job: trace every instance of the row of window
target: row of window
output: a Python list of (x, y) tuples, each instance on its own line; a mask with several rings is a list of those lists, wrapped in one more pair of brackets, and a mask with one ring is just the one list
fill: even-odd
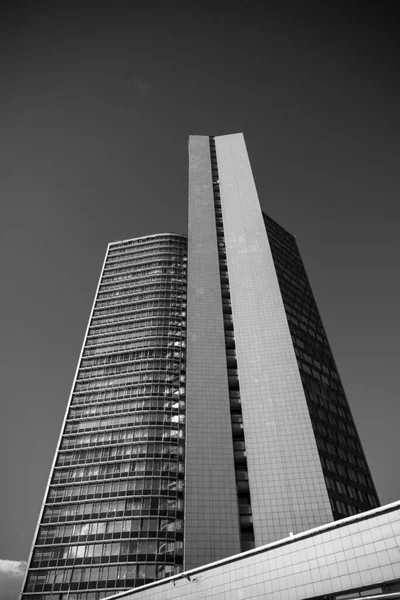
[(107, 260), (113, 260), (120, 252), (122, 257), (127, 253), (138, 253), (155, 252), (159, 254), (166, 252), (186, 253), (187, 245), (187, 239), (183, 237), (179, 237), (175, 236), (174, 238), (170, 237), (169, 239), (165, 238), (161, 239), (157, 243), (149, 239), (144, 243), (132, 243), (123, 245), (121, 244), (116, 245), (112, 244), (109, 248), (107, 255)]
[[(71, 484), (67, 486), (54, 486), (50, 487), (47, 501), (67, 501), (74, 498), (81, 499), (101, 496), (105, 498), (113, 496), (137, 493), (142, 494), (143, 492), (157, 494), (164, 492), (182, 492), (184, 488), (184, 484), (183, 480), (163, 478), (149, 478), (137, 478), (129, 480), (124, 480), (108, 482), (98, 482), (82, 484)], [(65, 498), (65, 500), (60, 499)]]
[[(318, 334), (325, 338), (324, 328), (317, 309), (308, 280), (304, 277), (305, 273), (288, 275), (289, 269), (282, 269), (276, 265), (278, 277), (281, 286), (287, 288), (286, 296), (286, 300), (291, 300), (291, 311), (289, 309), (290, 304), (288, 302), (284, 305), (287, 312), (291, 312), (291, 318), (298, 319), (308, 328), (309, 327), (313, 330), (314, 335)], [(297, 302), (292, 302), (297, 296)]]
[(139, 255), (126, 256), (118, 260), (108, 258), (105, 264), (104, 273), (115, 269), (134, 268), (138, 267), (140, 270), (144, 265), (153, 266), (166, 266), (168, 267), (173, 266), (178, 268), (181, 270), (186, 267), (187, 261), (184, 261), (184, 253), (165, 252), (153, 253), (150, 252)]
[[(181, 331), (172, 332), (169, 326), (155, 324), (150, 327), (144, 327), (127, 329), (121, 332), (97, 334), (87, 338), (84, 356), (86, 356), (92, 352), (90, 346), (99, 346), (92, 350), (97, 353), (104, 353), (104, 348), (105, 344), (110, 343), (115, 344), (122, 340), (128, 340), (130, 347), (163, 346), (171, 347), (185, 347), (185, 341), (181, 339), (183, 335)], [(136, 343), (134, 340), (138, 340)]]
[(343, 391), (344, 390), (338, 391), (330, 389), (323, 385), (318, 381), (305, 375), (302, 379), (305, 389), (307, 397), (311, 399), (315, 403), (327, 410), (336, 411), (343, 419), (343, 414), (347, 415), (346, 419), (352, 422), (351, 415), (348, 403)]
[(339, 379), (337, 373), (331, 369), (329, 369), (323, 364), (322, 364), (317, 360), (305, 352), (296, 350), (296, 355), (301, 358), (313, 367), (315, 367), (324, 373), (329, 377), (331, 377), (337, 380)]
[(184, 249), (187, 245), (187, 240), (186, 236), (167, 233), (169, 234), (158, 234), (154, 236), (149, 236), (142, 238), (137, 238), (121, 242), (115, 242), (110, 244), (108, 251), (108, 256), (112, 256), (119, 252), (130, 251), (138, 251), (150, 249), (159, 249), (160, 252), (167, 248), (171, 248), (175, 247)]
[(96, 298), (96, 307), (113, 302), (120, 302), (130, 295), (135, 295), (139, 301), (146, 294), (155, 293), (159, 296), (164, 295), (169, 298), (174, 298), (186, 303), (186, 282), (171, 281), (171, 279), (161, 275), (157, 277), (151, 276), (142, 277), (138, 280), (128, 281), (124, 283), (111, 286), (105, 286), (104, 289), (100, 288)]
[(93, 315), (92, 315), (94, 319), (107, 315), (109, 316), (114, 315), (123, 314), (130, 311), (146, 310), (152, 308), (162, 308), (169, 309), (170, 313), (175, 315), (185, 315), (185, 304), (182, 300), (161, 298), (149, 300), (138, 299), (137, 297), (131, 296), (122, 302), (104, 305), (101, 306), (95, 309)]
[[(132, 533), (137, 532), (153, 532), (162, 531), (179, 532), (183, 530), (183, 519), (177, 519), (172, 520), (166, 518), (160, 519), (156, 518), (146, 517), (147, 518), (124, 519), (112, 519), (105, 521), (69, 524), (62, 524), (46, 526), (42, 526), (39, 531), (38, 538), (41, 541), (50, 539), (50, 544), (52, 539), (59, 537), (67, 537), (109, 534), (128, 532)], [(80, 550), (75, 556), (84, 556), (87, 546), (83, 545), (76, 547)], [(86, 554), (86, 556), (94, 555), (91, 549), (92, 554)], [(70, 556), (64, 556), (64, 558), (70, 558)]]
[[(337, 440), (353, 449), (355, 448), (361, 451), (361, 446), (358, 445), (358, 440), (355, 428), (351, 425), (347, 424), (341, 420), (337, 420), (332, 416), (330, 414), (328, 419), (327, 416), (322, 410), (310, 412), (313, 418), (318, 419), (315, 424), (317, 427), (319, 432), (335, 441)], [(344, 437), (350, 435), (355, 438), (354, 445), (350, 443), (348, 437), (345, 442), (343, 441)], [(344, 435), (342, 435), (337, 431), (332, 431), (331, 427), (333, 427), (342, 431)]]
[(323, 326), (317, 310), (305, 312), (303, 306), (297, 305), (291, 307), (288, 303), (285, 307), (286, 312), (288, 312), (294, 317), (302, 321), (306, 325), (310, 325), (315, 329), (322, 330)]
[(338, 513), (343, 516), (352, 516), (362, 511), (357, 507), (334, 498), (330, 498), (330, 500), (333, 511)]
[(116, 363), (141, 360), (174, 359), (174, 362), (184, 362), (184, 354), (181, 350), (173, 351), (169, 350), (167, 347), (161, 348), (154, 347), (122, 352), (120, 350), (116, 352), (115, 347), (110, 347), (110, 352), (100, 357), (84, 358), (81, 362), (81, 369), (88, 367), (103, 365), (107, 365)]
[[(277, 261), (275, 261), (275, 266), (279, 272), (279, 278), (284, 278), (291, 288), (296, 292), (300, 294), (304, 294), (308, 292), (308, 288), (307, 283), (300, 275), (292, 270), (287, 268), (280, 265), (278, 266)], [(311, 322), (309, 323), (312, 327)]]
[(160, 289), (164, 288), (167, 281), (173, 284), (181, 284), (186, 287), (186, 270), (173, 267), (158, 267), (147, 263), (146, 266), (125, 268), (120, 269), (116, 268), (112, 270), (109, 274), (103, 275), (99, 290), (104, 291), (104, 289), (117, 288), (121, 288), (121, 284), (125, 290), (131, 283), (147, 283), (155, 280), (159, 278), (164, 278), (167, 280), (161, 282)]
[(327, 341), (325, 337), (321, 335), (314, 332), (311, 328), (307, 328), (303, 323), (298, 326), (294, 323), (291, 317), (288, 317), (288, 322), (290, 330), (292, 337), (295, 336), (304, 338), (304, 334), (312, 338), (313, 342), (308, 342), (307, 345), (308, 349), (311, 345), (315, 345), (319, 343), (322, 349), (326, 351), (327, 345)]
[(181, 284), (182, 286), (186, 286), (186, 277), (168, 274), (166, 269), (155, 269), (153, 270), (143, 270), (139, 276), (139, 273), (121, 275), (104, 280), (102, 280), (99, 291), (112, 288), (114, 289), (124, 287), (124, 288), (132, 282), (144, 281), (148, 282), (157, 281), (163, 282), (163, 280), (171, 283), (172, 284)]
[(151, 318), (136, 318), (128, 319), (122, 323), (113, 325), (112, 324), (103, 326), (90, 326), (88, 336), (99, 336), (100, 334), (111, 333), (117, 333), (121, 331), (126, 331), (128, 325), (134, 328), (138, 337), (144, 334), (139, 330), (159, 327), (167, 330), (159, 333), (171, 336), (179, 335), (183, 326), (181, 321), (176, 321), (176, 325), (172, 324), (175, 322), (172, 317), (159, 316)]
[(99, 289), (96, 301), (96, 306), (104, 302), (108, 302), (111, 300), (117, 300), (117, 301), (129, 294), (135, 294), (138, 298), (143, 294), (150, 293), (165, 294), (169, 297), (174, 297), (186, 300), (186, 286), (183, 286), (181, 282), (171, 282), (169, 278), (161, 276), (157, 278), (143, 278), (139, 281), (134, 281), (111, 288), (107, 287), (103, 289)]
[(181, 414), (175, 414), (163, 411), (158, 412), (150, 411), (141, 413), (135, 412), (129, 415), (111, 417), (78, 421), (67, 421), (65, 429), (65, 433), (77, 432), (96, 429), (113, 428), (128, 425), (137, 426), (158, 425), (156, 424), (171, 425), (184, 424), (185, 420), (185, 415)]
[(119, 344), (118, 346), (112, 345), (104, 349), (101, 356), (91, 356), (87, 358), (84, 357), (81, 362), (81, 368), (96, 366), (106, 364), (111, 364), (131, 360), (156, 359), (164, 358), (185, 364), (185, 351), (180, 348), (172, 349), (168, 347), (165, 339), (163, 346), (159, 343), (153, 344), (149, 344), (147, 340), (143, 347), (138, 348), (135, 346), (129, 347), (129, 343), (125, 344)]
[(166, 248), (160, 251), (151, 248), (138, 252), (125, 253), (118, 256), (108, 256), (105, 263), (105, 269), (121, 266), (147, 263), (152, 264), (157, 261), (162, 260), (170, 261), (181, 268), (187, 266), (187, 256), (185, 248), (177, 250), (172, 247), (169, 248)]
[[(55, 521), (65, 519), (72, 516), (75, 519), (82, 518), (90, 508), (91, 513), (95, 511), (111, 513), (123, 511), (136, 514), (151, 511), (163, 511), (169, 513), (179, 511), (183, 511), (184, 503), (183, 498), (172, 498), (160, 496), (150, 498), (149, 496), (135, 497), (130, 496), (119, 500), (109, 499), (96, 502), (86, 501), (56, 505), (56, 503), (46, 507), (44, 513), (44, 518)], [(115, 482), (119, 484), (123, 482)]]
[(147, 309), (143, 307), (137, 307), (130, 305), (125, 309), (118, 312), (120, 313), (111, 312), (107, 311), (102, 314), (93, 317), (91, 324), (92, 329), (109, 324), (136, 321), (140, 321), (146, 317), (150, 317), (152, 318), (161, 316), (169, 319), (168, 323), (170, 326), (181, 325), (186, 321), (182, 321), (182, 315), (185, 316), (181, 308), (177, 309), (167, 306), (151, 307)]
[(128, 305), (118, 312), (112, 311), (105, 311), (104, 313), (93, 316), (91, 323), (91, 327), (92, 329), (109, 324), (134, 321), (143, 319), (146, 317), (154, 318), (155, 317), (161, 316), (169, 319), (168, 325), (173, 326), (178, 325), (180, 326), (185, 323), (184, 318), (186, 314), (181, 307), (177, 309), (160, 304), (159, 306), (149, 307), (150, 308), (139, 307), (132, 305)]
[(58, 455), (57, 466), (72, 463), (86, 463), (98, 461), (106, 461), (115, 460), (120, 457), (128, 458), (129, 457), (136, 457), (139, 453), (154, 454), (162, 454), (172, 456), (183, 456), (185, 448), (181, 445), (161, 444), (137, 444), (117, 445), (77, 451), (66, 453), (62, 452)]
[(161, 283), (160, 288), (165, 287), (169, 284), (172, 285), (180, 284), (186, 286), (186, 270), (182, 269), (177, 269), (173, 267), (154, 267), (150, 264), (145, 264), (139, 268), (123, 269), (121, 273), (116, 272), (102, 278), (99, 290), (103, 291), (116, 288), (126, 287), (133, 283), (150, 283), (157, 280)]
[[(143, 511), (156, 510), (167, 510), (168, 507), (166, 498), (158, 498), (152, 499), (148, 497), (138, 498), (129, 497), (122, 500), (86, 501), (87, 502), (64, 504), (59, 506), (55, 505), (50, 507), (45, 508), (43, 515), (47, 522), (70, 519), (75, 520), (86, 518), (90, 515), (106, 513), (109, 518), (120, 513), (130, 512), (139, 513)], [(183, 501), (179, 500), (179, 505), (183, 508)]]
[(111, 256), (119, 252), (124, 252), (124, 250), (135, 251), (145, 250), (149, 248), (159, 249), (160, 252), (165, 248), (174, 247), (185, 248), (187, 245), (187, 240), (186, 236), (168, 233), (169, 234), (159, 234), (142, 238), (135, 238), (130, 240), (114, 242), (109, 245), (108, 256)]
[[(101, 600), (109, 596), (113, 593), (113, 590), (107, 589), (107, 590), (91, 592), (81, 592), (77, 593), (68, 591), (63, 593), (58, 592), (45, 594), (28, 594), (24, 593), (22, 596), (22, 600)], [(125, 588), (120, 588), (114, 592), (121, 591)]]
[(360, 456), (356, 456), (352, 453), (343, 451), (340, 455), (341, 450), (344, 450), (339, 448), (335, 445), (322, 439), (318, 436), (316, 436), (316, 440), (318, 448), (325, 451), (329, 454), (334, 457), (339, 457), (351, 463), (351, 464), (364, 470), (367, 468), (364, 459)]
[[(324, 330), (321, 328), (319, 332), (302, 323), (298, 323), (296, 318), (286, 312), (287, 318), (291, 335), (292, 337), (297, 335), (306, 342), (307, 351), (315, 357), (319, 354), (323, 358), (322, 363), (330, 367), (335, 370), (332, 356)], [(286, 298), (290, 294), (285, 291), (284, 301), (285, 307), (285, 311), (288, 311), (289, 307), (289, 302), (293, 303), (300, 301), (293, 296), (292, 298)]]
[(102, 282), (106, 282), (113, 280), (121, 275), (128, 274), (132, 275), (137, 273), (140, 277), (145, 272), (154, 274), (163, 273), (173, 275), (184, 276), (185, 270), (182, 263), (175, 258), (168, 260), (165, 258), (155, 257), (152, 261), (144, 260), (138, 260), (126, 265), (119, 263), (109, 264), (105, 267), (102, 278)]
[(302, 314), (302, 319), (305, 324), (313, 328), (316, 332), (323, 333), (322, 322), (313, 302), (313, 298), (312, 293), (305, 271), (292, 261), (290, 259), (285, 262), (281, 260), (281, 254), (277, 254), (275, 249), (274, 263), (278, 277), (278, 281), (281, 288), (287, 288), (286, 299), (298, 297), (298, 302), (292, 302), (292, 314), (298, 318)]
[(298, 254), (296, 243), (294, 236), (287, 231), (267, 215), (264, 213), (262, 213), (268, 236), (270, 239), (270, 243), (274, 241), (279, 244), (286, 253), (290, 254), (294, 254), (294, 257), (297, 258)]
[(325, 410), (318, 406), (318, 408), (315, 408), (314, 411), (315, 416), (319, 418), (322, 421), (328, 426), (330, 425), (336, 427), (345, 433), (355, 436), (357, 439), (357, 434), (355, 429), (352, 424), (350, 413), (348, 413), (348, 417), (347, 421), (340, 416), (338, 419), (338, 415), (334, 415), (333, 412), (329, 412)]
[(121, 387), (114, 389), (106, 389), (83, 393), (74, 393), (72, 400), (71, 406), (79, 405), (79, 406), (96, 403), (103, 403), (117, 400), (120, 401), (127, 399), (138, 398), (138, 404), (137, 409), (141, 407), (140, 403), (143, 402), (143, 409), (179, 408), (183, 408), (183, 398), (176, 397), (176, 393), (172, 398), (170, 391), (170, 386), (150, 384), (144, 385), (134, 385)]
[(168, 310), (170, 314), (178, 317), (186, 314), (186, 302), (179, 299), (167, 298), (162, 297), (150, 300), (145, 300), (132, 296), (129, 296), (117, 302), (115, 300), (112, 304), (108, 303), (97, 306), (92, 316), (95, 320), (105, 316), (110, 316), (124, 314), (128, 312), (138, 312), (146, 310), (162, 308)]
[(126, 362), (102, 366), (100, 367), (93, 366), (83, 369), (81, 368), (78, 375), (78, 380), (99, 377), (103, 377), (115, 374), (138, 371), (170, 371), (171, 377), (180, 371), (180, 361), (175, 361), (164, 358), (159, 359), (148, 359), (134, 360), (130, 362)]
[[(153, 316), (150, 320), (147, 316), (139, 315), (138, 317), (130, 316), (124, 320), (121, 319), (115, 320), (106, 325), (91, 325), (88, 334), (91, 337), (102, 334), (123, 331), (127, 330), (127, 327), (134, 328), (137, 333), (142, 333), (141, 330), (156, 327), (160, 327), (167, 328), (166, 335), (169, 336), (180, 336), (185, 337), (185, 322), (174, 317), (162, 316)], [(140, 337), (137, 335), (133, 337)]]
[(136, 385), (123, 387), (116, 389), (110, 389), (87, 393), (73, 395), (71, 406), (74, 410), (76, 405), (80, 407), (90, 407), (90, 405), (96, 403), (101, 404), (116, 401), (130, 400), (133, 398), (138, 398), (137, 403), (136, 410), (156, 409), (174, 410), (186, 408), (184, 398), (175, 397), (170, 397), (169, 386), (163, 386), (151, 385)]
[(357, 488), (351, 486), (340, 481), (334, 480), (330, 478), (326, 478), (327, 487), (332, 490), (340, 494), (347, 496), (352, 499), (367, 504), (371, 506), (377, 506), (375, 499), (372, 495), (365, 492)]
[(336, 401), (336, 394), (333, 401), (329, 401), (327, 397), (322, 397), (316, 393), (310, 390), (307, 390), (307, 397), (315, 404), (320, 408), (323, 407), (325, 411), (325, 419), (331, 420), (328, 415), (331, 413), (338, 418), (337, 422), (341, 421), (342, 422), (346, 421), (351, 424), (353, 424), (353, 422), (351, 414), (347, 407), (345, 408)]
[(178, 293), (172, 289), (165, 290), (157, 288), (145, 291), (139, 291), (135, 288), (132, 288), (120, 293), (116, 297), (110, 298), (97, 298), (95, 307), (97, 311), (100, 311), (119, 306), (123, 306), (129, 304), (134, 304), (156, 302), (161, 302), (172, 307), (186, 307), (186, 298), (182, 293)]
[(95, 464), (83, 467), (57, 467), (54, 472), (52, 483), (55, 484), (62, 480), (86, 479), (92, 477), (105, 478), (122, 476), (124, 474), (134, 475), (146, 471), (155, 472), (168, 471), (171, 473), (184, 473), (184, 463), (176, 460), (147, 459), (149, 460), (133, 460), (127, 462), (121, 461), (113, 461), (112, 463), (100, 464)]
[(316, 304), (310, 287), (308, 281), (304, 290), (295, 290), (291, 285), (283, 276), (279, 267), (274, 256), (274, 263), (277, 267), (276, 271), (278, 276), (278, 281), (284, 302), (285, 310), (288, 319), (292, 317), (297, 319), (301, 316), (302, 325), (310, 328), (311, 335), (315, 336), (325, 347), (326, 343), (326, 337)]
[(170, 398), (163, 396), (151, 395), (151, 391), (149, 397), (139, 397), (137, 390), (143, 387), (147, 388), (153, 386), (134, 386), (113, 390), (106, 390), (99, 392), (94, 392), (73, 397), (71, 407), (72, 414), (78, 414), (87, 415), (86, 410), (90, 411), (90, 414), (94, 414), (91, 410), (95, 410), (94, 403), (102, 406), (106, 406), (111, 404), (116, 405), (120, 403), (129, 402), (134, 410), (170, 410), (172, 411), (185, 409), (185, 400), (182, 398)]
[(339, 388), (336, 383), (324, 375), (320, 373), (314, 369), (312, 369), (307, 365), (305, 363), (299, 362), (299, 365), (301, 369), (302, 369), (308, 374), (314, 377), (319, 381), (332, 388), (335, 390), (339, 390)]
[[(174, 540), (163, 541), (139, 539), (129, 541), (89, 544), (61, 546), (40, 547), (34, 551), (32, 562), (40, 562), (42, 567), (50, 561), (63, 561), (71, 559), (89, 559), (95, 557), (101, 558), (99, 562), (107, 562), (107, 558), (133, 554), (148, 553), (169, 553), (182, 544), (176, 544)], [(168, 522), (168, 530), (165, 525), (162, 531), (183, 531), (183, 519)], [(159, 529), (145, 529), (143, 531), (156, 531)], [(148, 541), (153, 542), (148, 545)]]
[(109, 246), (109, 254), (127, 248), (142, 248), (146, 246), (154, 246), (158, 245), (161, 247), (168, 246), (168, 244), (172, 244), (187, 245), (187, 239), (185, 235), (173, 233), (161, 233), (158, 234), (125, 240), (121, 241), (111, 242)]
[(118, 402), (107, 402), (95, 405), (82, 406), (76, 407), (72, 406), (70, 410), (68, 418), (73, 419), (92, 416), (99, 416), (114, 413), (133, 411), (150, 410), (159, 410), (170, 411), (185, 408), (185, 401), (182, 400), (172, 403), (163, 399), (154, 399), (140, 400), (136, 399), (126, 400), (123, 398)]
[[(349, 479), (352, 481), (359, 483), (366, 486), (372, 486), (372, 481), (363, 473), (359, 471), (355, 471), (352, 469), (341, 464), (335, 463), (330, 459), (326, 458), (322, 458), (322, 463), (325, 468), (331, 471)], [(341, 456), (342, 460), (347, 460), (347, 456)]]
[(179, 395), (185, 393), (183, 386), (181, 386), (182, 390), (179, 394), (177, 391), (177, 387), (180, 381), (170, 381), (171, 377), (162, 371), (155, 372), (153, 371), (136, 374), (129, 374), (122, 376), (114, 376), (106, 378), (88, 380), (81, 382), (77, 382), (75, 386), (75, 392), (81, 392), (112, 387), (118, 387), (135, 384), (143, 384), (147, 383), (162, 384), (167, 384), (170, 382), (170, 386), (165, 385), (165, 394)]
[(160, 259), (161, 258), (168, 261), (173, 261), (175, 265), (181, 268), (187, 263), (187, 258), (184, 252), (175, 252), (172, 250), (166, 250), (161, 253), (156, 251), (146, 251), (141, 253), (133, 254), (129, 256), (122, 256), (119, 258), (107, 258), (104, 271), (117, 267), (134, 266), (137, 264), (143, 264), (144, 261), (151, 263)]
[(153, 264), (176, 265), (182, 268), (184, 262), (188, 262), (183, 260), (185, 255), (184, 252), (175, 252), (171, 249), (158, 252), (146, 252), (139, 254), (129, 256), (125, 256), (118, 259), (108, 256), (105, 265), (105, 269), (109, 268), (113, 268), (127, 264), (139, 265), (144, 264)]
[(350, 449), (353, 452), (362, 453), (361, 445), (359, 444), (358, 439), (354, 439), (346, 433), (344, 434), (336, 430), (328, 425), (327, 427), (317, 419), (314, 418), (312, 421), (315, 432), (323, 435), (337, 444), (340, 444), (345, 447)]
[[(61, 447), (62, 450), (87, 446), (94, 446), (118, 443), (125, 443), (133, 441), (163, 441), (162, 447), (167, 442), (172, 442), (179, 443), (185, 439), (185, 428), (173, 428), (153, 427), (151, 428), (131, 428), (115, 430), (105, 432), (82, 435), (67, 436), (62, 438)], [(148, 449), (148, 444), (141, 444), (137, 445), (138, 453), (146, 452), (146, 446)], [(154, 444), (155, 452), (158, 451), (160, 444)]]
[[(94, 582), (90, 587), (95, 588), (97, 584), (101, 587), (105, 587), (112, 582), (119, 580), (128, 580), (133, 581), (138, 579), (149, 580), (165, 577), (165, 573), (170, 574), (171, 569), (166, 568), (168, 565), (159, 565), (148, 563), (137, 563), (129, 565), (116, 565), (96, 567), (81, 567), (58, 569), (43, 571), (31, 571), (27, 579), (25, 591), (28, 592), (37, 591), (41, 591), (41, 587), (46, 584), (54, 584), (88, 582)], [(155, 554), (155, 552), (147, 552), (150, 554)]]
[(153, 238), (134, 239), (128, 242), (118, 242), (110, 245), (107, 256), (111, 258), (119, 254), (124, 255), (122, 254), (133, 252), (145, 252), (153, 249), (158, 252), (164, 251), (167, 249), (185, 250), (187, 246), (187, 241), (186, 237), (167, 234), (169, 235), (158, 235)]
[(101, 302), (119, 298), (132, 293), (138, 294), (138, 296), (142, 293), (155, 290), (161, 292), (176, 294), (176, 297), (186, 301), (186, 288), (187, 290), (186, 280), (174, 277), (162, 275), (161, 274), (156, 276), (152, 275), (144, 275), (138, 278), (125, 281), (105, 284), (100, 285), (96, 299), (96, 306)]

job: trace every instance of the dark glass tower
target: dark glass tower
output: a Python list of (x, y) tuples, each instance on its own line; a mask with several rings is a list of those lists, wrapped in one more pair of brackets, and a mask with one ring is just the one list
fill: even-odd
[(334, 518), (338, 519), (379, 506), (378, 498), (349, 406), (334, 359), (294, 236), (289, 233), (264, 213), (264, 219), (290, 331), (305, 393)]
[(187, 242), (184, 236), (168, 234), (152, 236), (109, 244), (70, 400), (35, 539), (23, 596), (24, 600), (45, 600), (65, 598), (69, 600), (93, 600), (181, 571), (183, 556), (183, 503), (184, 473), (186, 268)]
[(108, 247), (28, 566), (22, 600), (93, 600), (244, 551), (377, 506), (379, 502), (308, 279), (294, 237), (262, 212), (242, 134), (215, 137), (191, 136), (189, 143), (189, 204), (188, 235), (165, 234), (112, 243)]

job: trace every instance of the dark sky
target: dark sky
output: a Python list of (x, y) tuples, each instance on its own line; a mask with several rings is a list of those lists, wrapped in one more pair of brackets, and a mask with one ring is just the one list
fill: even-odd
[(398, 435), (400, 410), (398, 398), (399, 346), (399, 217), (400, 133), (397, 22), (390, 3), (337, 3), (311, 2), (151, 3), (108, 3), (108, 9), (97, 3), (11, 2), (0, 16), (0, 55), (1, 341), (1, 439), (0, 559), (26, 561), (50, 468), (107, 242), (163, 231), (187, 231), (187, 135), (244, 132), (263, 209), (297, 237), (382, 503), (400, 499)]

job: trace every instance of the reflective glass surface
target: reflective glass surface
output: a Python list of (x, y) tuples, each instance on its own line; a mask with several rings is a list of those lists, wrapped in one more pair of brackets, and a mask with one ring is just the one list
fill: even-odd
[(245, 440), (240, 395), (240, 385), (237, 366), (234, 327), (232, 313), (228, 267), (225, 246), (224, 226), (220, 193), (218, 165), (215, 143), (215, 139), (210, 137), (210, 153), (214, 203), (215, 219), (217, 238), (221, 292), (224, 323), (225, 344), (230, 405), (236, 486), (238, 502), (241, 551), (251, 550), (255, 545), (248, 476)]
[(360, 441), (314, 297), (302, 261), (295, 238), (265, 214), (264, 219), (288, 322), (319, 453), (332, 509), (335, 519), (340, 519), (378, 506), (379, 502)]
[(109, 247), (62, 434), (30, 562), (23, 598), (83, 600), (95, 600), (181, 571), (183, 552), (183, 495), (184, 491), (186, 287), (187, 242), (184, 236), (168, 234), (114, 243)]

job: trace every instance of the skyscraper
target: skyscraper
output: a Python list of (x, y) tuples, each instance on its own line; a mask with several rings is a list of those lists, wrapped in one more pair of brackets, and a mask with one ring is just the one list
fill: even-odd
[(257, 546), (377, 506), (379, 501), (294, 237), (261, 211), (242, 134), (215, 137), (191, 136), (189, 144), (189, 211), (188, 238), (175, 234), (156, 235), (109, 244), (35, 538), (23, 595), (24, 600), (52, 599), (93, 600)]
[(25, 587), (26, 597), (59, 598), (65, 593), (71, 599), (95, 598), (178, 572), (182, 569), (183, 551), (183, 507), (185, 383), (186, 237), (168, 233), (110, 244), (105, 259), (51, 475)]

